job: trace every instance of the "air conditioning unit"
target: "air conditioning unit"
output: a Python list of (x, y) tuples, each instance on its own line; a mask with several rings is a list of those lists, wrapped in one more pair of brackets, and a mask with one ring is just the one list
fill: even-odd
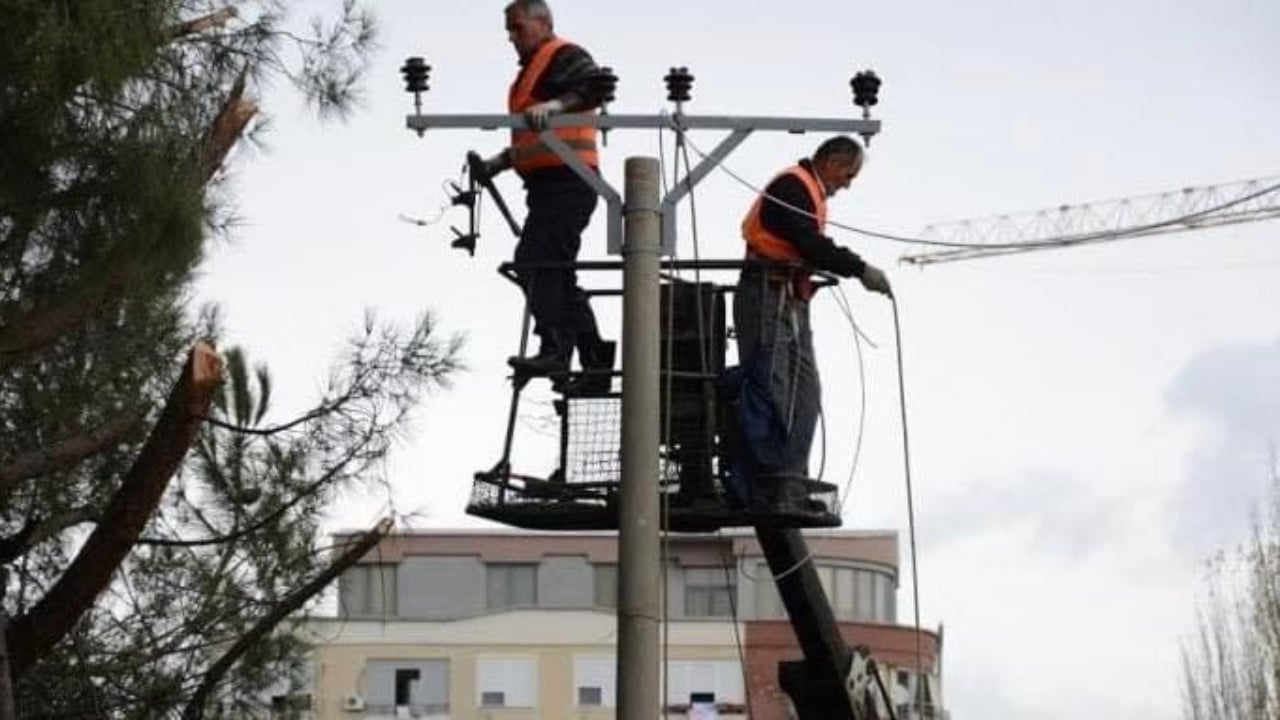
[(359, 695), (349, 695), (344, 697), (343, 702), (343, 710), (347, 712), (362, 712), (365, 708), (365, 703), (363, 698)]

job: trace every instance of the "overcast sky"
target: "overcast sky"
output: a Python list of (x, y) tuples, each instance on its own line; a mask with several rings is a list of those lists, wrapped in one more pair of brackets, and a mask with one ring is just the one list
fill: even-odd
[[(1280, 224), (1275, 221), (919, 270), (896, 264), (906, 248), (843, 233), (835, 236), (890, 273), (900, 300), (919, 525), (922, 614), (927, 626), (945, 625), (945, 694), (956, 718), (1178, 717), (1178, 639), (1190, 631), (1204, 557), (1239, 540), (1267, 476), (1268, 449), (1280, 436)], [(562, 0), (554, 3), (559, 34), (583, 44), (621, 77), (614, 112), (655, 113), (667, 107), (662, 77), (671, 66), (686, 65), (696, 77), (689, 113), (853, 117), (848, 80), (857, 69), (874, 68), (885, 81), (876, 115), (885, 122), (861, 177), (829, 206), (832, 219), (885, 231), (914, 235), (930, 222), (1042, 208), (1280, 174), (1280, 5), (1272, 0), (1083, 2), (682, 2), (608, 3)], [(406, 55), (422, 55), (434, 66), (427, 112), (502, 112), (516, 60), (502, 29), (502, 2), (381, 0), (373, 4), (383, 30), (362, 109), (346, 124), (317, 125), (297, 100), (278, 88), (262, 89), (275, 125), (263, 150), (236, 153), (232, 182), (244, 224), (207, 262), (198, 298), (222, 305), (228, 342), (241, 344), (275, 373), (280, 418), (312, 401), (335, 354), (368, 309), (405, 324), (429, 308), (447, 330), (466, 333), (469, 372), (427, 403), (388, 468), (398, 511), (421, 510), (424, 527), (475, 525), (463, 512), (472, 474), (499, 459), (508, 395), (503, 364), (517, 342), (520, 296), (493, 271), (511, 252), (512, 240), (491, 211), (476, 258), (448, 249), (449, 225), (467, 222), (459, 210), (428, 229), (404, 224), (398, 214), (432, 218), (446, 201), (440, 183), (456, 177), (466, 149), (496, 152), (504, 137), (478, 131), (431, 131), (422, 139), (403, 129), (411, 104), (396, 70)], [(891, 306), (849, 287), (858, 321), (879, 349), (866, 348), (867, 427), (845, 527), (907, 530)], [(858, 417), (859, 378), (849, 328), (828, 296), (815, 301), (815, 325), (828, 425), (827, 479), (845, 481)], [(723, 174), (713, 173), (696, 192), (702, 255), (735, 259), (743, 252), (737, 225), (753, 197)], [(816, 146), (821, 136), (755, 135), (727, 161), (735, 172), (760, 183)], [(619, 188), (624, 157), (659, 153), (655, 132), (614, 132), (605, 151), (605, 176)], [(332, 517), (333, 528), (372, 524), (387, 497), (350, 497)], [(550, 443), (527, 429), (521, 434), (521, 468), (534, 473), (551, 469)], [(603, 208), (584, 239), (584, 258), (604, 258)], [(899, 619), (910, 620), (910, 587), (904, 551)], [(682, 255), (692, 255), (687, 205), (682, 213)], [(600, 314), (616, 337), (617, 307), (604, 304)], [(522, 211), (518, 184), (508, 176), (501, 187)], [(707, 150), (718, 135), (699, 132), (692, 141)], [(530, 424), (550, 408), (530, 405)]]

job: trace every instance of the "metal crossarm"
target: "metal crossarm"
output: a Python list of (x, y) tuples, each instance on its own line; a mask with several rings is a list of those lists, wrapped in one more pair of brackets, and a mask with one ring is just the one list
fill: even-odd
[[(602, 129), (667, 129), (677, 133), (693, 130), (725, 130), (731, 133), (661, 200), (662, 255), (675, 255), (677, 238), (676, 206), (713, 169), (755, 131), (852, 133), (868, 138), (880, 132), (880, 121), (868, 119), (705, 116), (678, 113), (653, 115), (569, 114), (551, 117), (539, 138), (605, 200), (607, 212), (606, 229), (608, 254), (622, 254), (622, 223), (623, 205), (620, 193), (602, 177), (585, 165), (573, 150), (550, 130), (555, 128), (588, 126)], [(426, 114), (416, 113), (406, 116), (406, 127), (422, 135), (429, 129), (526, 129), (530, 126), (522, 114)]]

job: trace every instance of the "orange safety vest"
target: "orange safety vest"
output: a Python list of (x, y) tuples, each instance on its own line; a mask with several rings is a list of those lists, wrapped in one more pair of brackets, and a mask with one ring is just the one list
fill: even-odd
[[(511, 114), (519, 114), (541, 101), (532, 93), (556, 52), (571, 43), (561, 38), (553, 38), (541, 46), (517, 76), (509, 91), (508, 108)], [(513, 168), (522, 176), (539, 169), (564, 166), (565, 162), (552, 150), (539, 140), (539, 133), (523, 128), (512, 128), (510, 154)], [(556, 128), (552, 131), (575, 151), (585, 164), (593, 168), (599, 167), (596, 139), (597, 129), (589, 126)]]
[[(766, 228), (761, 220), (764, 198), (762, 194), (752, 206), (742, 223), (742, 235), (747, 244), (747, 259), (762, 259), (782, 261), (803, 261), (803, 257), (795, 246), (788, 240), (778, 236)], [(774, 181), (788, 174), (794, 175), (803, 182), (812, 200), (820, 234), (825, 234), (827, 211), (826, 196), (817, 178), (802, 166), (798, 165), (784, 171), (775, 177)], [(799, 272), (794, 279), (794, 285), (797, 296), (802, 300), (808, 300), (816, 290), (808, 273)]]

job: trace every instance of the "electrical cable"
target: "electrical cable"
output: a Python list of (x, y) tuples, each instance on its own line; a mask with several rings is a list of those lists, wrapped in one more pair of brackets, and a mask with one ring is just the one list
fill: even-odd
[[(854, 451), (848, 476), (838, 498), (838, 507), (842, 513), (846, 506), (859, 465), (865, 431), (866, 403), (866, 388), (867, 384), (861, 340), (866, 340), (873, 348), (877, 347), (858, 327), (842, 288), (836, 288), (841, 291), (836, 297), (836, 302), (845, 316), (851, 327), (859, 376), (859, 385), (860, 391), (858, 428), (855, 436)], [(812, 546), (806, 556), (785, 570), (768, 578), (756, 575), (745, 569), (741, 572), (753, 582), (776, 582), (794, 573), (819, 554), (820, 550), (829, 542), (831, 536), (823, 536), (820, 541)], [(824, 420), (823, 431), (824, 453), (823, 462), (825, 466), (825, 435), (826, 429)]]
[(740, 635), (738, 610), (735, 596), (737, 587), (734, 577), (730, 574), (729, 559), (722, 550), (721, 559), (724, 570), (731, 613), (732, 624), (743, 681), (743, 691), (748, 718), (756, 717), (754, 712), (750, 689), (749, 677), (743, 644)]
[[(415, 218), (402, 213), (397, 216), (401, 221), (410, 224), (421, 227), (430, 227), (440, 222), (453, 206), (452, 201), (439, 206), (434, 217), (427, 219)], [(447, 197), (449, 194), (449, 180), (445, 180), (441, 182), (441, 190)], [(458, 181), (461, 182), (461, 174)]]
[[(662, 586), (662, 662), (663, 676), (662, 681), (664, 716), (670, 689), (669, 664), (670, 630), (668, 579), (670, 568), (670, 536), (668, 527), (670, 515), (670, 494), (660, 481), (664, 476), (662, 464), (659, 472), (662, 507), (660, 555)], [(667, 322), (666, 365), (669, 372), (673, 362), (674, 343), (672, 342), (674, 317), (674, 292), (669, 292), (667, 301)], [(671, 424), (672, 377), (668, 376), (665, 386), (665, 415), (663, 419), (663, 445), (670, 454)], [(658, 127), (659, 156), (659, 175), (665, 197), (667, 191), (663, 129)], [(680, 271), (677, 263), (672, 272), (678, 277)], [(673, 260), (677, 259), (673, 249)]]
[[(691, 234), (694, 251), (694, 288), (700, 368), (704, 376), (710, 372), (710, 361), (711, 349), (702, 299), (702, 284), (699, 263), (701, 259), (695, 196), (685, 130), (676, 117), (675, 130), (677, 139), (674, 159), (675, 171), (673, 175), (678, 178), (680, 160), (682, 155), (685, 166), (684, 180), (689, 199), (691, 222)], [(731, 611), (731, 622), (738, 654), (748, 718), (755, 716), (751, 698), (750, 680), (745, 657), (745, 652), (740, 634), (737, 604), (735, 595), (737, 584), (730, 572), (728, 560), (722, 552), (721, 557), (724, 570)], [(675, 346), (673, 336), (668, 335), (668, 348)], [(669, 295), (674, 298), (676, 288), (672, 284)], [(675, 383), (668, 381), (668, 399), (670, 399), (670, 387)], [(671, 411), (671, 405), (668, 401), (668, 417)], [(672, 251), (675, 260), (676, 250), (673, 246)], [(670, 315), (674, 315), (672, 304)], [(678, 180), (672, 184), (678, 186)]]
[(914, 498), (910, 460), (910, 449), (907, 416), (904, 371), (899, 310), (896, 298), (891, 295), (893, 309), (898, 371), (898, 379), (903, 447), (904, 468), (907, 502), (909, 537), (911, 559), (913, 605), (917, 670), (917, 702), (919, 707), (923, 707), (924, 668), (922, 646), (920, 614), (920, 596), (918, 566), (918, 553), (916, 540), (915, 523)]
[[(1250, 194), (1220, 204), (1216, 206), (1167, 220), (1110, 231), (1102, 231), (1069, 238), (1019, 243), (965, 243), (931, 240), (925, 238), (896, 235), (862, 228), (828, 219), (827, 224), (856, 234), (904, 244), (932, 247), (960, 249), (1021, 251), (1041, 248), (1066, 247), (1122, 240), (1141, 233), (1188, 223), (1226, 210), (1280, 190), (1280, 182)], [(760, 188), (740, 176), (720, 161), (715, 166), (743, 186), (793, 212), (817, 219), (815, 214), (767, 194)], [(705, 159), (709, 156), (690, 141), (692, 149)]]

